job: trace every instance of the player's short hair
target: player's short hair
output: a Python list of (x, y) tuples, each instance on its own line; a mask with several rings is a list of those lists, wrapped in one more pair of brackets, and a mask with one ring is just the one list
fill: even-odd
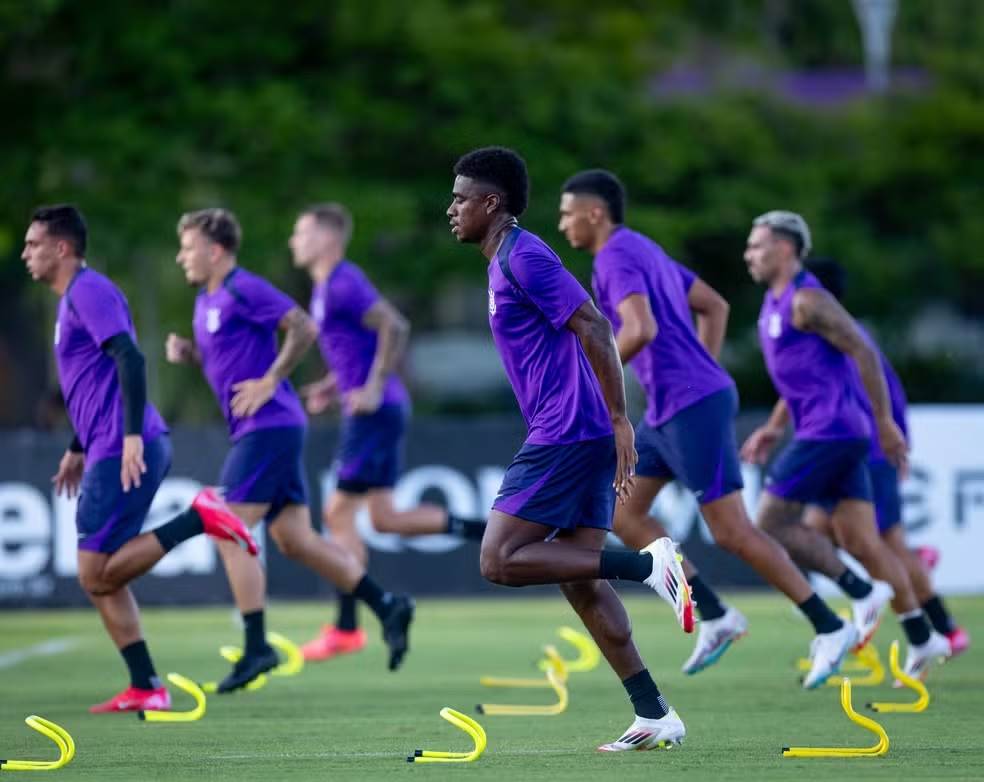
[(236, 254), (242, 241), (242, 231), (236, 216), (229, 210), (222, 208), (208, 208), (183, 214), (179, 220), (177, 230), (179, 237), (184, 231), (195, 229), (201, 232), (206, 238), (222, 247), (230, 254)]
[(831, 258), (818, 257), (806, 261), (804, 265), (807, 270), (815, 276), (828, 292), (832, 294), (838, 301), (842, 300), (847, 288), (847, 271), (843, 265)]
[(524, 160), (519, 154), (508, 148), (493, 146), (473, 150), (460, 158), (454, 168), (454, 175), (466, 177), (491, 185), (500, 191), (503, 196), (503, 205), (510, 214), (517, 217), (521, 216), (527, 208), (529, 196), (529, 181), (527, 168)]
[(604, 202), (608, 210), (610, 219), (617, 224), (623, 223), (626, 197), (626, 192), (623, 184), (615, 174), (603, 169), (592, 169), (579, 172), (570, 177), (564, 184), (562, 192), (577, 195), (585, 194), (596, 196)]
[(301, 215), (310, 215), (321, 225), (334, 231), (341, 236), (343, 244), (348, 244), (353, 232), (353, 219), (349, 210), (342, 203), (332, 202), (328, 202), (308, 206)]
[(84, 257), (87, 249), (87, 224), (82, 214), (75, 206), (68, 204), (59, 204), (39, 207), (32, 212), (31, 221), (44, 224), (49, 235), (69, 242), (72, 246), (76, 256), (80, 258)]
[(758, 216), (753, 222), (753, 226), (767, 226), (773, 233), (791, 241), (796, 249), (799, 259), (808, 256), (812, 248), (812, 243), (810, 230), (804, 218), (800, 215), (791, 211), (773, 210)]

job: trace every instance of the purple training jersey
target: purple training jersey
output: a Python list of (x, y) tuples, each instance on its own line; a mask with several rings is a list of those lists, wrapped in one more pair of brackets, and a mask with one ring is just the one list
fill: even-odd
[(218, 400), (228, 424), (231, 440), (236, 441), (250, 432), (266, 428), (306, 426), (306, 418), (300, 400), (288, 380), (281, 381), (272, 398), (253, 415), (246, 418), (236, 418), (230, 409), (234, 385), (244, 380), (258, 379), (264, 376), (276, 358), (278, 350), (277, 333), (278, 325), (285, 314), (297, 306), (295, 302), (263, 278), (237, 267), (225, 279), (220, 287), (210, 294), (203, 288), (196, 298), (193, 323), (195, 342), (200, 353), (205, 375)]
[(658, 336), (628, 362), (648, 396), (645, 423), (654, 427), (660, 426), (679, 412), (704, 398), (733, 384), (731, 377), (719, 366), (698, 340), (687, 295), (697, 277), (689, 270), (672, 260), (659, 245), (641, 234), (624, 227), (618, 227), (595, 257), (592, 282), (597, 302), (617, 332), (621, 325), (617, 310), (620, 303), (630, 295), (643, 295), (648, 299), (658, 328)]
[(758, 322), (759, 339), (769, 374), (779, 395), (786, 400), (793, 420), (795, 438), (801, 440), (818, 440), (868, 438), (871, 434), (862, 398), (851, 379), (853, 360), (817, 334), (801, 331), (794, 326), (792, 309), (794, 294), (801, 289), (823, 287), (812, 274), (802, 270), (777, 299), (770, 290), (766, 292)]
[[(339, 389), (343, 394), (362, 387), (366, 383), (377, 350), (377, 332), (362, 324), (366, 312), (381, 298), (378, 292), (360, 268), (346, 259), (335, 267), (327, 278), (315, 286), (311, 300), (311, 313), (319, 328), (319, 345), (325, 363), (336, 375)], [(383, 404), (406, 404), (409, 400), (406, 389), (396, 373), (386, 379), (383, 392)]]
[(613, 430), (599, 383), (575, 333), (565, 326), (577, 309), (590, 299), (589, 295), (564, 266), (556, 255), (538, 236), (516, 227), (506, 238), (489, 266), (489, 321), (494, 341), (528, 427), (527, 444), (545, 445), (574, 443), (611, 435)]
[[(136, 342), (136, 334), (125, 295), (106, 276), (83, 266), (72, 280), (59, 302), (54, 338), (54, 344), (59, 378), (69, 417), (86, 454), (87, 469), (100, 460), (121, 455), (124, 434), (123, 403), (115, 361), (101, 349), (107, 341), (118, 334), (127, 333)], [(142, 438), (147, 442), (167, 431), (166, 425), (156, 409), (148, 401), (144, 413)]]

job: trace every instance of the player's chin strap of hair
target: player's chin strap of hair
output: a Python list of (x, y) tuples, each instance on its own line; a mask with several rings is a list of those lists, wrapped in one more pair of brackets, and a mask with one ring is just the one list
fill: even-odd
[(123, 402), (125, 435), (142, 434), (144, 416), (147, 400), (147, 393), (144, 358), (136, 344), (128, 333), (122, 332), (104, 342), (101, 349), (115, 360)]

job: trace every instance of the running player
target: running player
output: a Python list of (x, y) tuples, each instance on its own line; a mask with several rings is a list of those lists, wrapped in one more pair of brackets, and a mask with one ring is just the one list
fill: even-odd
[[(295, 265), (308, 271), (314, 284), (310, 312), (319, 329), (319, 345), (328, 373), (319, 381), (300, 389), (309, 414), (316, 415), (340, 401), (342, 418), (341, 441), (338, 448), (336, 488), (323, 507), (323, 519), (333, 538), (366, 564), (367, 550), (355, 526), (356, 514), (364, 504), (368, 509), (371, 522), (376, 531), (403, 535), (452, 534), (479, 541), (485, 529), (485, 520), (460, 519), (438, 504), (422, 504), (407, 511), (396, 510), (392, 493), (399, 474), (404, 437), (410, 410), (409, 394), (395, 371), (406, 348), (410, 324), (390, 302), (381, 296), (360, 268), (345, 257), (353, 226), (350, 212), (340, 203), (328, 203), (311, 206), (298, 216), (289, 243)], [(366, 633), (358, 624), (355, 598), (349, 593), (340, 594), (337, 623), (325, 626), (319, 637), (301, 647), (306, 660), (320, 660), (361, 650), (366, 644)]]
[[(871, 450), (868, 459), (868, 468), (872, 484), (876, 520), (879, 531), (886, 543), (905, 566), (917, 598), (934, 630), (945, 636), (950, 643), (953, 657), (967, 650), (970, 642), (969, 634), (956, 624), (940, 596), (934, 590), (930, 573), (918, 554), (907, 546), (904, 526), (902, 522), (902, 506), (899, 473), (884, 456), (876, 438), (872, 438)], [(877, 355), (890, 396), (893, 419), (908, 439), (907, 412), (907, 399), (902, 383), (891, 364), (867, 331), (859, 325), (859, 329)], [(805, 262), (805, 266), (838, 301), (842, 301), (846, 285), (846, 271), (842, 265), (830, 259), (816, 259)], [(828, 505), (811, 505), (806, 508), (805, 519), (807, 524), (831, 536), (833, 535), (829, 519), (832, 508)], [(870, 407), (866, 404), (865, 409), (874, 431), (874, 424)], [(927, 672), (924, 667), (922, 671), (906, 670), (908, 674), (915, 676)], [(860, 379), (855, 371), (855, 382), (860, 384)]]
[[(234, 214), (222, 209), (208, 209), (183, 215), (177, 226), (180, 245), (177, 260), (190, 284), (202, 286), (195, 303), (193, 341), (170, 334), (165, 348), (169, 362), (200, 364), (228, 423), (232, 446), (223, 467), (221, 481), (231, 507), (251, 527), (266, 518), (270, 535), (284, 555), (314, 570), (318, 575), (367, 603), (380, 620), (389, 650), (389, 667), (396, 670), (406, 652), (414, 605), (408, 597), (384, 592), (352, 554), (338, 544), (325, 540), (312, 528), (302, 456), (307, 416), (287, 377), (316, 337), (316, 327), (303, 310), (266, 280), (238, 266), (237, 255), (242, 233)], [(219, 693), (238, 689), (277, 664), (277, 655), (265, 640), (265, 577), (261, 565), (227, 544), (219, 547), (245, 628), (245, 654), (219, 686)], [(285, 332), (281, 346), (277, 349), (277, 330)]]
[(145, 370), (127, 300), (110, 279), (86, 266), (87, 226), (81, 213), (71, 205), (39, 207), (31, 217), (22, 257), (32, 278), (45, 284), (60, 296), (54, 336), (54, 349), (60, 384), (75, 437), (62, 458), (53, 480), (56, 492), (70, 498), (79, 495), (76, 513), (79, 579), (124, 660), (130, 675), (130, 686), (105, 702), (89, 708), (92, 713), (170, 709), (170, 696), (157, 675), (141, 630), (139, 610), (129, 583), (147, 571), (179, 543), (204, 532), (256, 555), (256, 546), (246, 529), (210, 488), (200, 492), (186, 511), (151, 532), (140, 533), (151, 503), (171, 464), (171, 447), (166, 425), (147, 397)]
[[(646, 417), (635, 428), (639, 457), (636, 484), (631, 497), (615, 511), (614, 531), (630, 548), (665, 531), (648, 512), (656, 496), (672, 480), (678, 480), (694, 493), (717, 544), (749, 563), (767, 581), (786, 594), (813, 624), (818, 643), (839, 648), (852, 641), (852, 630), (831, 611), (776, 541), (750, 523), (741, 495), (742, 481), (733, 422), (738, 403), (734, 382), (716, 361), (723, 343), (729, 311), (725, 300), (691, 271), (671, 260), (657, 243), (623, 225), (625, 194), (621, 181), (608, 170), (591, 170), (578, 173), (566, 181), (561, 195), (559, 228), (572, 246), (594, 254), (593, 286), (597, 303), (613, 325), (622, 363), (630, 363), (647, 395)], [(747, 628), (746, 620), (735, 608), (726, 608), (700, 577), (688, 575), (702, 619), (696, 648), (682, 669), (691, 675), (714, 663)], [(804, 680), (805, 687), (819, 686), (836, 670), (828, 665), (812, 669)], [(815, 656), (818, 666), (837, 661), (838, 654)]]
[[(823, 573), (834, 580), (854, 599), (862, 646), (877, 629), (881, 608), (890, 598), (909, 642), (909, 662), (918, 670), (929, 660), (950, 655), (948, 641), (930, 629), (916, 599), (904, 567), (878, 536), (866, 463), (872, 437), (876, 437), (887, 460), (900, 470), (906, 469), (906, 439), (892, 418), (890, 403), (877, 355), (864, 338), (852, 318), (802, 265), (812, 245), (809, 229), (801, 215), (774, 210), (755, 219), (744, 256), (752, 280), (768, 287), (758, 323), (759, 337), (768, 371), (781, 398), (768, 423), (754, 432), (744, 444), (742, 455), (747, 461), (763, 463), (783, 432), (779, 424), (787, 407), (794, 425), (794, 440), (770, 466), (759, 508), (758, 525), (776, 537), (802, 567)], [(831, 522), (838, 540), (878, 580), (873, 585), (857, 577), (842, 563), (829, 539), (800, 522), (805, 503), (833, 503)], [(868, 397), (877, 432), (870, 430), (863, 397)], [(861, 388), (850, 380), (855, 370), (860, 376)]]
[(477, 244), (489, 263), (489, 318), (492, 335), (528, 427), (527, 440), (507, 470), (492, 509), (481, 547), (482, 576), (500, 585), (558, 584), (627, 690), (635, 712), (635, 721), (619, 739), (599, 748), (608, 751), (651, 749), (682, 741), (686, 729), (674, 710), (668, 707), (635, 647), (625, 609), (608, 579), (624, 579), (647, 583), (674, 607), (679, 623), (692, 610), (689, 588), (669, 538), (654, 539), (640, 553), (603, 550), (616, 498), (624, 502), (632, 491), (636, 457), (632, 427), (625, 416), (623, 377), (609, 322), (592, 304), (589, 296), (544, 242), (517, 224), (529, 201), (526, 163), (512, 150), (491, 146), (465, 154), (454, 167), (453, 199), (447, 211), (453, 235), (461, 242)]

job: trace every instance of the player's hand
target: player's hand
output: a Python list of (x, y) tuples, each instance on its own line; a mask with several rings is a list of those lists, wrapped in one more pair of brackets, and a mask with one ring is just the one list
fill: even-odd
[(272, 378), (265, 376), (258, 379), (245, 380), (237, 383), (232, 386), (234, 394), (230, 405), (233, 415), (239, 418), (251, 417), (272, 398), (276, 390), (277, 384)]
[(878, 430), (877, 434), (880, 446), (887, 460), (898, 470), (900, 479), (904, 479), (908, 474), (908, 445), (904, 435), (893, 419), (888, 417), (878, 422)]
[(746, 440), (740, 451), (741, 460), (754, 464), (764, 464), (776, 445), (781, 439), (784, 433), (780, 430), (771, 428), (767, 426), (758, 427)]
[(624, 504), (632, 493), (635, 483), (635, 467), (638, 460), (638, 455), (634, 446), (634, 429), (627, 419), (623, 417), (617, 417), (613, 422), (613, 426), (617, 458), (615, 479), (613, 484), (617, 499), (620, 503)]
[(299, 391), (300, 395), (305, 401), (307, 412), (312, 415), (318, 415), (326, 410), (338, 400), (337, 391), (337, 379), (334, 374), (330, 373), (319, 381), (302, 386)]
[(84, 453), (67, 450), (60, 461), (57, 473), (51, 478), (57, 495), (63, 495), (70, 499), (78, 495), (84, 471)]
[(166, 339), (165, 348), (167, 362), (175, 364), (181, 364), (194, 363), (196, 360), (196, 352), (194, 343), (191, 339), (185, 338), (171, 332)]
[(127, 492), (132, 488), (139, 488), (141, 484), (141, 477), (147, 470), (144, 460), (144, 445), (142, 435), (128, 435), (124, 437), (121, 464), (121, 480), (123, 491)]
[(381, 387), (373, 383), (369, 383), (362, 387), (351, 391), (347, 396), (346, 401), (347, 412), (351, 415), (366, 415), (374, 413), (378, 410), (382, 403), (383, 392)]

